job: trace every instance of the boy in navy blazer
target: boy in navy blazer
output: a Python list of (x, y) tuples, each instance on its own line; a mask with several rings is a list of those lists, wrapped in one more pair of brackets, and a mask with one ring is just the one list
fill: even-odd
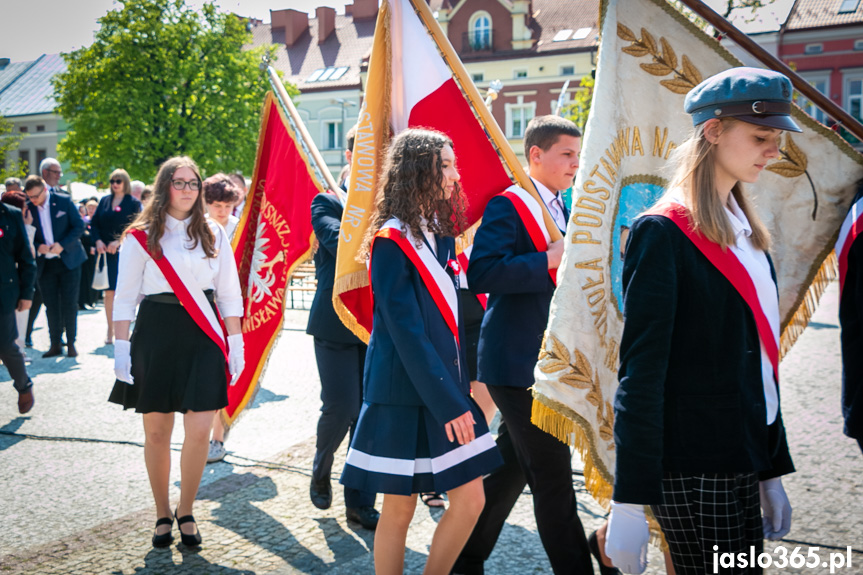
[[(587, 541), (576, 510), (569, 446), (531, 424), (533, 372), (539, 353), (555, 285), (549, 273), (559, 266), (563, 251), (563, 240), (549, 243), (546, 251), (538, 251), (529, 229), (531, 222), (522, 221), (514, 201), (503, 195), (490, 199), (475, 237), (467, 275), (472, 290), (489, 293), (488, 304), (481, 330), (478, 353), (478, 380), (484, 382), (501, 413), (503, 424), (498, 443), (504, 453), (505, 465), (485, 479), (486, 506), (456, 565), (455, 573), (474, 574), (483, 573), (483, 562), (490, 555), (505, 520), (527, 481), (532, 491), (538, 530), (554, 572), (578, 574), (593, 573)], [(573, 122), (554, 116), (533, 118), (526, 129), (524, 143), (532, 181), (562, 233), (569, 215), (558, 192), (571, 186), (578, 167), (581, 134)]]
[(62, 336), (65, 328), (67, 340), (67, 357), (77, 357), (75, 346), (81, 266), (87, 257), (80, 238), (84, 230), (84, 223), (75, 205), (69, 196), (58, 192), (59, 168), (58, 163), (55, 169), (58, 173), (53, 184), (37, 176), (29, 176), (25, 183), (25, 191), (28, 196), (36, 230), (34, 245), (37, 255), (38, 281), (46, 309), (51, 345), (43, 357), (54, 357), (62, 354)]

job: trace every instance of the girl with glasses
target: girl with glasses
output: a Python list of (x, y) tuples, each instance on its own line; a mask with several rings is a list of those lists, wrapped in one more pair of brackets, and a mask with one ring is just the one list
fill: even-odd
[[(232, 384), (243, 370), (243, 339), (240, 320), (243, 312), (242, 295), (230, 241), (222, 227), (206, 219), (199, 170), (189, 157), (175, 157), (163, 163), (155, 180), (153, 198), (125, 233), (120, 253), (119, 270), (113, 319), (117, 338), (114, 349), (116, 382), (109, 400), (142, 413), (145, 433), (145, 459), (158, 517), (152, 542), (155, 547), (171, 545), (173, 519), (177, 519), (183, 544), (196, 547), (202, 540), (191, 512), (206, 461), (210, 428), (216, 411), (227, 406), (228, 366)], [(182, 452), (180, 500), (174, 509), (169, 502), (170, 466), (170, 441), (176, 412), (183, 413), (185, 436)], [(132, 319), (136, 321), (130, 344), (129, 330)], [(135, 309), (139, 296), (144, 296), (136, 317)], [(220, 314), (228, 335), (220, 328)]]
[[(91, 220), (90, 229), (91, 239), (94, 243), (97, 255), (104, 254), (108, 271), (109, 287), (104, 293), (104, 303), (107, 320), (107, 332), (105, 345), (113, 344), (114, 332), (112, 319), (114, 299), (117, 281), (120, 239), (126, 228), (142, 210), (142, 204), (131, 195), (131, 184), (129, 174), (124, 169), (116, 169), (109, 178), (111, 193), (101, 199)], [(87, 285), (91, 285), (93, 277), (91, 273)]]

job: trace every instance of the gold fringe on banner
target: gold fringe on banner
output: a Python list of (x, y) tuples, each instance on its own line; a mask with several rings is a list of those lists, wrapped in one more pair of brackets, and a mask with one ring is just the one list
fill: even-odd
[(824, 292), (831, 282), (838, 278), (838, 259), (832, 249), (817, 269), (808, 288), (801, 297), (800, 301), (794, 310), (789, 321), (782, 331), (780, 342), (780, 360), (790, 350), (804, 331), (813, 315)]
[(364, 288), (369, 286), (368, 272), (364, 270), (350, 273), (335, 279), (332, 300), (334, 309), (337, 315), (345, 326), (360, 339), (368, 345), (370, 335), (363, 326), (358, 323), (356, 318), (342, 302), (338, 296), (343, 293), (358, 289)]
[[(590, 425), (571, 409), (560, 403), (537, 393), (534, 388), (531, 422), (544, 431), (552, 435), (562, 442), (574, 447), (581, 457), (584, 464), (583, 475), (586, 488), (591, 495), (603, 508), (609, 509), (613, 494), (613, 478), (604, 467), (598, 468), (595, 464), (598, 459), (593, 456), (596, 446), (592, 434), (585, 433), (584, 426), (590, 429)], [(645, 512), (650, 531), (650, 543), (665, 552), (667, 545), (661, 530), (649, 507), (645, 506)]]

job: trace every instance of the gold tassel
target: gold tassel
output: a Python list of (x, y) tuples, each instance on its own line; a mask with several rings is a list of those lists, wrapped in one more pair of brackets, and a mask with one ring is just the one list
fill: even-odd
[(838, 278), (838, 259), (832, 250), (825, 258), (815, 274), (809, 286), (782, 332), (780, 340), (780, 360), (790, 350), (804, 331), (816, 309), (823, 294), (831, 282)]
[(333, 293), (333, 307), (343, 324), (353, 333), (365, 343), (369, 343), (370, 335), (358, 322), (355, 316), (348, 310), (339, 297), (340, 294), (357, 289), (368, 287), (369, 283), (368, 273), (364, 270), (350, 273), (335, 279)]

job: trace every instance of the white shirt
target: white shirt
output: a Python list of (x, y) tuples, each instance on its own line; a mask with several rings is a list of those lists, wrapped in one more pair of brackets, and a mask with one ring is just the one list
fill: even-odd
[[(45, 200), (41, 205), (37, 206), (37, 212), (40, 222), (42, 230), (44, 242), (50, 248), (54, 243), (53, 229), (51, 219), (50, 207), (51, 199), (51, 195), (46, 185), (46, 196)], [(42, 256), (48, 259), (59, 257), (59, 254), (47, 253)]]
[[(764, 251), (755, 248), (750, 240), (752, 229), (745, 215), (740, 208), (733, 195), (729, 195), (728, 204), (725, 209), (736, 238), (736, 246), (730, 246), (731, 250), (748, 272), (755, 286), (759, 302), (777, 342), (779, 331), (779, 305), (776, 287), (771, 275), (769, 262)], [(772, 424), (777, 416), (779, 400), (772, 364), (766, 351), (763, 340), (760, 345), (762, 378), (767, 412), (767, 424)]]
[[(233, 240), (233, 238), (240, 220), (239, 218), (229, 213), (227, 226), (225, 226), (225, 230), (230, 240)], [(210, 221), (215, 222), (208, 213), (205, 217)]]
[(563, 210), (563, 200), (559, 191), (554, 193), (543, 184), (534, 178), (531, 178), (535, 185), (540, 196), (548, 208), (559, 230), (563, 232), (566, 228), (566, 219)]
[[(197, 287), (203, 290), (214, 289), (217, 306), (222, 317), (243, 317), (242, 295), (236, 265), (228, 236), (222, 227), (214, 222), (207, 221), (215, 236), (216, 258), (206, 258), (200, 242), (193, 250), (186, 247), (190, 242), (185, 229), (191, 218), (181, 221), (166, 214), (165, 232), (160, 241), (162, 251), (174, 267), (184, 266), (197, 281)], [(120, 249), (118, 278), (114, 302), (113, 321), (135, 320), (135, 309), (140, 295), (147, 295), (174, 292), (157, 265), (135, 238), (126, 238)]]

